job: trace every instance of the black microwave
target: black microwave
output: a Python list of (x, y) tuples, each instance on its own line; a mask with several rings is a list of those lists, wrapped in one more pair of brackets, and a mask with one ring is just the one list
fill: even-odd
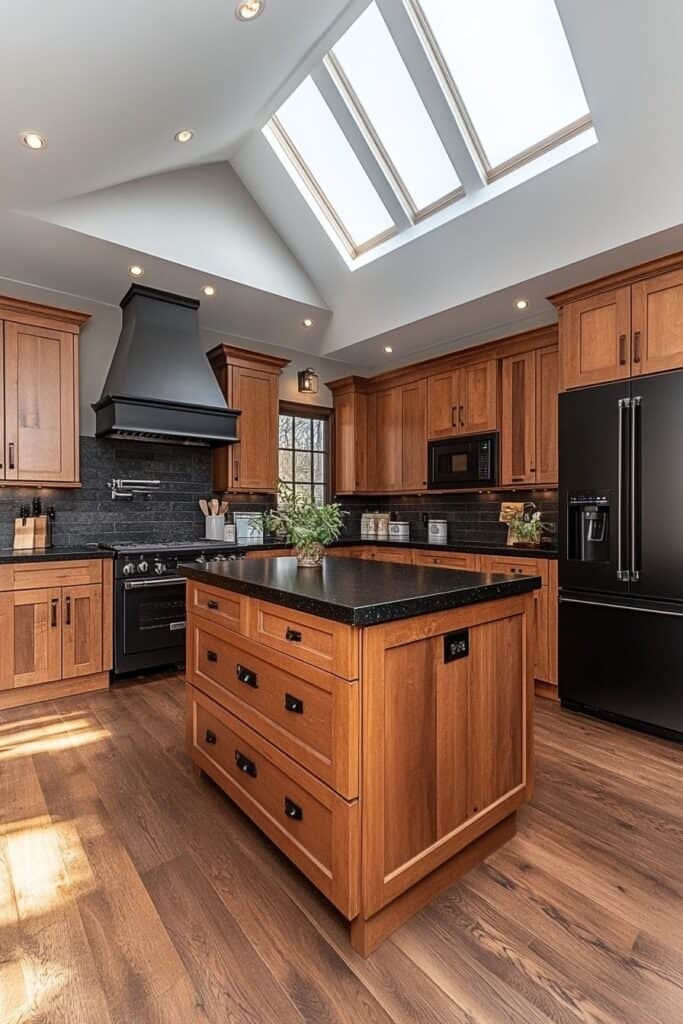
[(428, 481), (429, 488), (440, 489), (462, 489), (497, 486), (498, 480), (498, 433), (491, 433), (466, 437), (456, 437), (429, 442), (428, 453), (429, 476)]

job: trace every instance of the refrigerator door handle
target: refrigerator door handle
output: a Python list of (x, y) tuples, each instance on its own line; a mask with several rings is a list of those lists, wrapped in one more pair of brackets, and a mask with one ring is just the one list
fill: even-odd
[(638, 582), (640, 575), (638, 560), (639, 552), (639, 488), (640, 458), (639, 435), (638, 431), (639, 415), (642, 400), (641, 396), (633, 396), (630, 403), (631, 407), (630, 470), (630, 579)]
[(566, 604), (586, 605), (619, 610), (620, 611), (631, 611), (673, 617), (683, 618), (683, 611), (679, 612), (674, 610), (658, 609), (632, 605), (613, 604), (605, 601), (589, 600), (559, 596), (559, 603)]
[(630, 398), (620, 398), (618, 402), (618, 472), (617, 495), (617, 579), (622, 582), (628, 582), (630, 578), (629, 570), (624, 567), (623, 551), (624, 547), (624, 525), (623, 521), (624, 505), (624, 469), (625, 457), (624, 446), (626, 435), (624, 427), (625, 411), (630, 408)]

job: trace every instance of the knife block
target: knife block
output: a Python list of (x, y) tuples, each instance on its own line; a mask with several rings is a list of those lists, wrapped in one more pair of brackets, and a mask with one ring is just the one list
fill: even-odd
[(42, 515), (34, 518), (35, 527), (33, 544), (34, 548), (41, 549), (52, 548), (52, 520), (46, 515)]
[(35, 531), (35, 519), (31, 517), (25, 518), (16, 518), (14, 522), (14, 541), (13, 546), (15, 550), (26, 550), (33, 549), (34, 545)]

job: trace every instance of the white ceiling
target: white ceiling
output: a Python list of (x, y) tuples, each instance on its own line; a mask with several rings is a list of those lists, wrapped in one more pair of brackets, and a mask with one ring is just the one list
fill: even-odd
[[(555, 313), (543, 298), (551, 291), (683, 246), (682, 134), (683, 62), (683, 6), (676, 0), (602, 0), (597, 4), (557, 1), (594, 118), (599, 144), (351, 273), (257, 129), (368, 0), (269, 0), (264, 16), (248, 26), (235, 21), (233, 0), (141, 2), (92, 0), (2, 0), (3, 56), (0, 67), (0, 275), (108, 303), (117, 303), (129, 284), (125, 267), (144, 256), (146, 284), (198, 295), (208, 273), (217, 287), (216, 301), (201, 303), (204, 326), (346, 361), (353, 368), (377, 369), (552, 320)], [(225, 165), (153, 178), (149, 176), (228, 158), (265, 216), (234, 188), (234, 176)], [(50, 139), (47, 151), (33, 154), (17, 144), (18, 131), (36, 129)], [(221, 173), (244, 209), (234, 223), (221, 191)], [(172, 142), (173, 132), (188, 125), (198, 134), (187, 147)], [(516, 314), (511, 301), (521, 293), (531, 300), (527, 313)], [(141, 178), (149, 179), (70, 201), (74, 197)], [(310, 314), (317, 324), (311, 332), (301, 331), (301, 318)], [(197, 202), (188, 202), (188, 181), (197, 185)], [(380, 0), (397, 12), (402, 0)], [(389, 341), (395, 349), (391, 359), (382, 350)]]

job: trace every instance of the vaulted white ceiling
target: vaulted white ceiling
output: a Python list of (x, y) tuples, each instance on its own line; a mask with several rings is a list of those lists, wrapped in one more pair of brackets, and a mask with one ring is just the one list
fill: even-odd
[[(216, 286), (216, 299), (201, 306), (206, 326), (306, 351), (316, 351), (371, 370), (552, 320), (554, 313), (543, 297), (558, 288), (683, 246), (683, 192), (679, 186), (683, 136), (679, 129), (683, 104), (683, 7), (675, 0), (649, 5), (636, 0), (603, 0), (598, 4), (557, 1), (593, 117), (599, 143), (446, 222), (421, 237), (351, 272), (259, 130), (290, 91), (315, 66), (368, 0), (271, 0), (259, 21), (244, 26), (234, 19), (232, 0), (164, 0), (163, 4), (124, 0), (28, 0), (22, 5), (3, 1), (3, 56), (0, 72), (0, 275), (114, 304), (127, 288), (126, 267), (143, 253), (147, 284), (197, 294), (208, 277)], [(41, 130), (49, 139), (48, 150), (34, 154), (17, 145), (18, 131)], [(187, 147), (173, 142), (172, 133), (187, 126), (197, 134)], [(378, 0), (396, 21), (403, 0)], [(525, 314), (515, 312), (512, 301), (521, 294), (531, 301)], [(301, 330), (304, 315), (316, 320), (314, 330)], [(382, 349), (390, 339), (394, 352), (390, 361)]]

